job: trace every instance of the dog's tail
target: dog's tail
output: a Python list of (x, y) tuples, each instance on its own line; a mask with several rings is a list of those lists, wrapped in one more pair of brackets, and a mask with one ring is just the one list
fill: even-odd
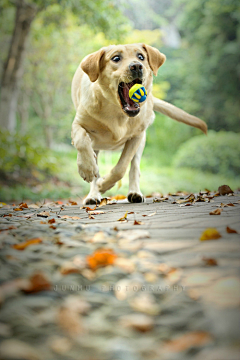
[(206, 134), (207, 134), (207, 124), (202, 120), (196, 117), (191, 115), (177, 107), (169, 103), (159, 99), (153, 97), (154, 103), (154, 108), (153, 106), (154, 111), (160, 112), (165, 115), (173, 119), (186, 124), (200, 129), (201, 130)]

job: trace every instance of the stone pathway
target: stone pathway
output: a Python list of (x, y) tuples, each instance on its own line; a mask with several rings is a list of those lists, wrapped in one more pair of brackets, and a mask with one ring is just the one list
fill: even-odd
[[(93, 212), (80, 209), (80, 205), (63, 205), (55, 203), (9, 206), (3, 206), (0, 210), (0, 272), (1, 276), (0, 295), (0, 359), (5, 360), (161, 360), (238, 360), (240, 351), (239, 344), (240, 326), (240, 289), (239, 270), (240, 248), (240, 193), (236, 192), (233, 196), (214, 196), (206, 193), (198, 199), (203, 202), (196, 202), (197, 194), (189, 200), (184, 195), (172, 196), (154, 203), (152, 197), (142, 204), (132, 204), (122, 201), (97, 208)], [(204, 235), (216, 238), (209, 240), (200, 240), (204, 231), (209, 228), (215, 228)], [(221, 215), (208, 215), (218, 208)]]

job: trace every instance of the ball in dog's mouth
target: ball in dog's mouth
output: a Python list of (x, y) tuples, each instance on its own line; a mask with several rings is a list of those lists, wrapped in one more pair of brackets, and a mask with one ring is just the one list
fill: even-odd
[(128, 83), (120, 82), (118, 88), (118, 92), (123, 111), (130, 117), (135, 117), (140, 111), (140, 105), (129, 98), (129, 89), (135, 84), (142, 84), (142, 82), (140, 79), (136, 79), (131, 82)]

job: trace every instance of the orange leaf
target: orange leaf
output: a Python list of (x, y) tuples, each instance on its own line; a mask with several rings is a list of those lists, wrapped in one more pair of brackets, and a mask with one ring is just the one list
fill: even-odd
[(56, 222), (54, 218), (53, 219), (49, 219), (48, 222), (49, 223), (51, 224)]
[(25, 203), (21, 203), (18, 205), (20, 206), (18, 207), (23, 209), (24, 208), (28, 208), (28, 205)]
[(227, 226), (226, 229), (227, 233), (239, 233), (237, 231)]
[(69, 203), (72, 205), (78, 205), (77, 202), (69, 200)]
[(12, 210), (17, 211), (23, 211), (23, 209), (21, 208), (15, 208)]
[(56, 229), (56, 226), (52, 225), (50, 225), (49, 228)]
[(96, 205), (93, 209), (89, 207), (85, 206), (84, 206), (79, 209), (86, 209), (86, 212), (90, 211), (94, 211), (97, 207)]
[(207, 228), (202, 234), (200, 238), (201, 241), (210, 240), (215, 240), (221, 238), (221, 234), (218, 232), (216, 228)]
[(209, 215), (221, 215), (222, 209), (218, 208), (214, 210), (209, 213)]
[(88, 266), (93, 270), (95, 270), (100, 267), (104, 267), (110, 265), (112, 265), (117, 257), (117, 256), (112, 249), (98, 249), (91, 255), (86, 258)]
[(181, 335), (175, 339), (168, 341), (165, 346), (165, 350), (173, 352), (179, 352), (184, 351), (190, 348), (191, 347), (197, 347), (202, 346), (212, 341), (212, 338), (210, 334), (206, 332), (200, 331), (194, 331), (196, 332), (191, 332)]
[(145, 223), (140, 221), (135, 220), (133, 225), (143, 225)]
[(27, 247), (34, 244), (42, 243), (42, 239), (38, 238), (34, 238), (29, 240), (28, 240), (19, 244), (16, 244), (12, 245), (12, 247), (18, 250), (23, 250)]
[(10, 213), (8, 214), (4, 214), (3, 217), (12, 217), (12, 214)]

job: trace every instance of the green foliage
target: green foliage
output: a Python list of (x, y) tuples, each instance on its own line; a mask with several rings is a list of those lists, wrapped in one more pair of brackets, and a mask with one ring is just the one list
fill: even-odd
[(0, 168), (2, 177), (12, 180), (23, 182), (37, 175), (42, 180), (46, 177), (51, 175), (57, 170), (56, 159), (47, 149), (39, 145), (38, 141), (29, 134), (22, 136), (18, 134), (12, 134), (6, 131), (0, 131), (0, 141), (1, 145), (0, 150)]
[(232, 132), (222, 132), (217, 133), (213, 131), (210, 131), (207, 137), (203, 135), (197, 136), (192, 138), (179, 147), (174, 160), (174, 166), (181, 167), (194, 168), (205, 172), (207, 171), (215, 174), (222, 173), (220, 174), (239, 175), (240, 173), (240, 134), (236, 134)]
[(176, 5), (182, 3), (182, 10), (178, 16), (178, 21), (180, 32), (182, 36), (182, 45), (180, 49), (174, 50), (166, 49), (168, 60), (164, 66), (162, 72), (164, 79), (170, 82), (171, 87), (167, 97), (167, 101), (172, 101), (178, 106), (191, 113), (204, 119), (208, 123), (209, 127), (218, 131), (221, 130), (240, 131), (240, 105), (239, 101), (240, 75), (240, 6), (238, 0), (197, 0), (193, 1), (181, 0), (175, 0)]

